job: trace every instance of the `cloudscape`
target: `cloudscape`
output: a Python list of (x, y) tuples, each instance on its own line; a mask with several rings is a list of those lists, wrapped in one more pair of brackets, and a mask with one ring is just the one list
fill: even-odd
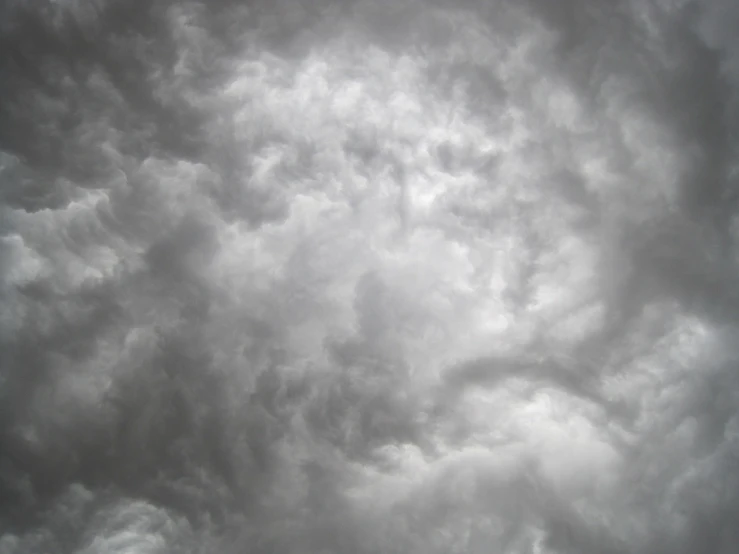
[(5, 0), (0, 6), (0, 554), (70, 553), (450, 554), (735, 554), (739, 549), (739, 4), (730, 0), (192, 0)]

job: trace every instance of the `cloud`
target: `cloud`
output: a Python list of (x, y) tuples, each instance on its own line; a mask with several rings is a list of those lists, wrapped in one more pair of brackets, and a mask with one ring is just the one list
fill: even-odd
[(342, 552), (733, 552), (739, 543), (731, 518), (739, 505), (739, 487), (732, 469), (737, 457), (736, 222), (732, 183), (737, 50), (729, 30), (732, 8), (719, 2), (566, 2), (556, 10), (544, 2), (327, 2), (310, 8), (296, 3), (123, 3), (6, 3), (2, 9), (0, 69), (4, 76), (0, 124), (0, 552)]

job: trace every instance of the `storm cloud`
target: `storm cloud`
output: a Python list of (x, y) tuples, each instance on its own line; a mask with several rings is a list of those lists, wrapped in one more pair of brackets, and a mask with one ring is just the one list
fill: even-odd
[(0, 553), (365, 553), (730, 554), (739, 551), (739, 188), (739, 8), (727, 0), (330, 1), (5, 0), (0, 6)]

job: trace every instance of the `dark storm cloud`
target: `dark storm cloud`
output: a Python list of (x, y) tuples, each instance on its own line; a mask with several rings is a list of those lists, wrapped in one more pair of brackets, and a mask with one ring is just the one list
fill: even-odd
[(731, 23), (738, 13), (729, 2), (445, 2), (255, 3), (73, 2), (5, 3), (0, 10), (0, 552), (381, 552), (730, 553), (739, 547), (732, 517), (739, 509), (736, 312), (736, 124), (739, 48)]

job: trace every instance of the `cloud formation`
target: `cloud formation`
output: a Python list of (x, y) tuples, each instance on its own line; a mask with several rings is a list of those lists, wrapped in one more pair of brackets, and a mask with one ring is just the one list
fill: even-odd
[(739, 508), (739, 394), (737, 332), (736, 126), (739, 48), (731, 23), (739, 14), (729, 1), (523, 2), (296, 2), (6, 2), (0, 10), (0, 448), (0, 553), (59, 552), (483, 553), (733, 553), (739, 548), (733, 517)]

